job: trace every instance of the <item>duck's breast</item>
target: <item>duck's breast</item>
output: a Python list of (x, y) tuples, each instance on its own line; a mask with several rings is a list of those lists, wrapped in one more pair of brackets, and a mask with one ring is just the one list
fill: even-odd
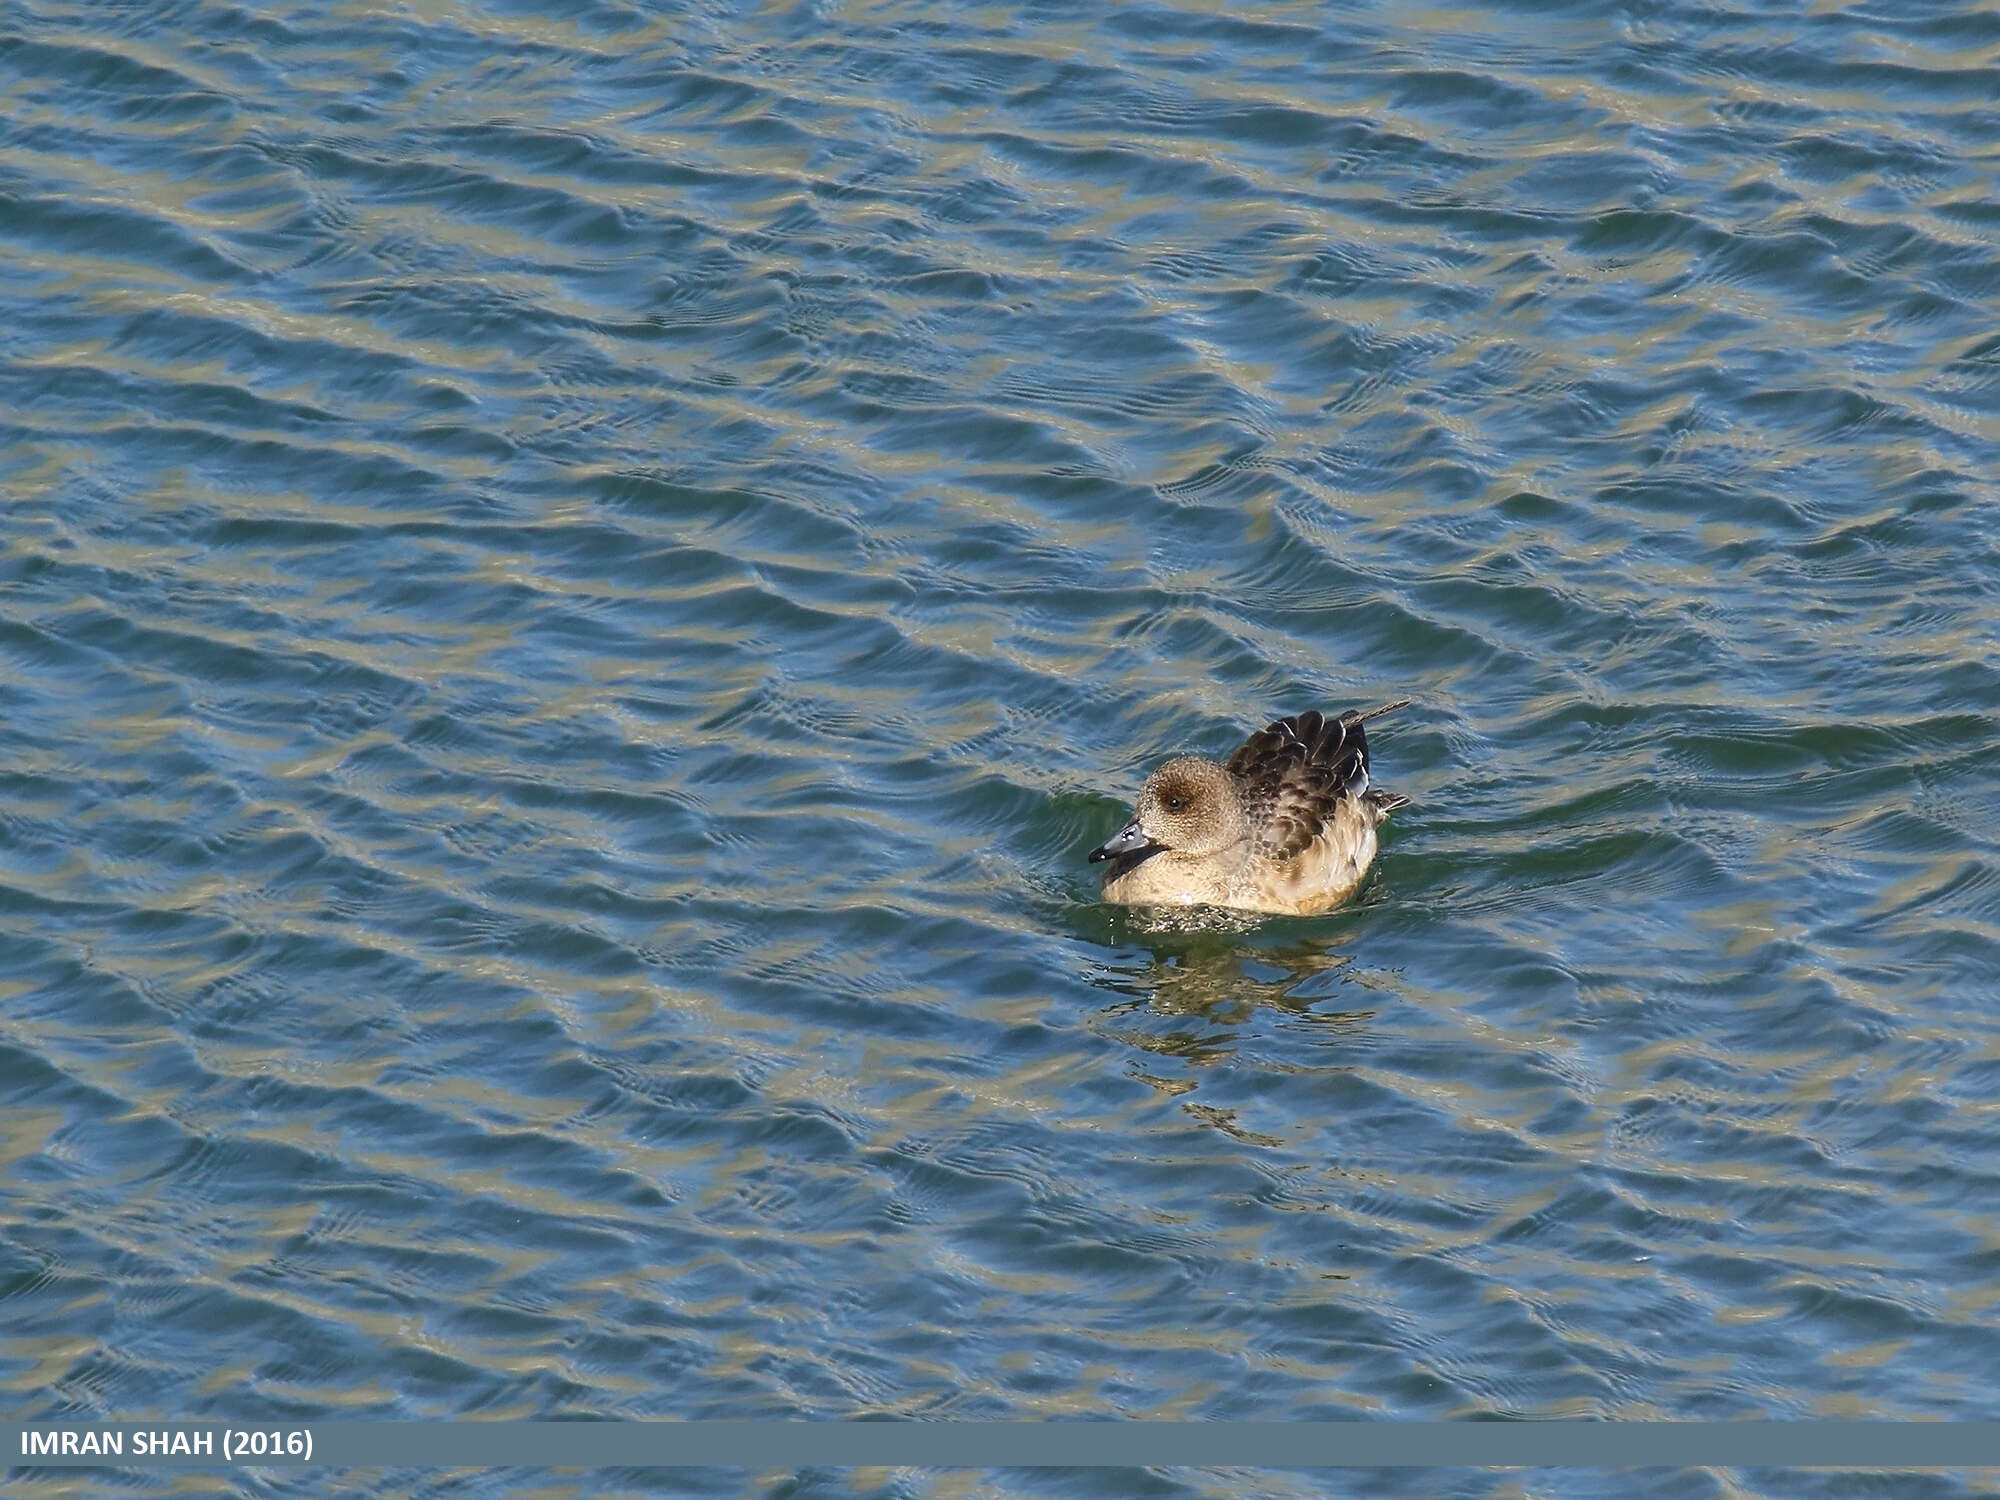
[(1102, 888), (1102, 899), (1115, 904), (1136, 905), (1226, 904), (1227, 872), (1210, 859), (1165, 850), (1124, 868), (1116, 865), (1108, 872)]

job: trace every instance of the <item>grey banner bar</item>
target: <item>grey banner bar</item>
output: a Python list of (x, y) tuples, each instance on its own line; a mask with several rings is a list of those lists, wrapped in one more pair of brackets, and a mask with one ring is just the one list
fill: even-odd
[(1459, 1467), (2000, 1467), (2000, 1423), (1812, 1421), (1786, 1422), (1165, 1422), (1135, 1421), (1021, 1422), (379, 1422), (234, 1424), (216, 1422), (0, 1423), (0, 1462), (9, 1465), (257, 1465), (495, 1467), (720, 1466), (756, 1469), (869, 1466), (1004, 1468), (1028, 1466)]

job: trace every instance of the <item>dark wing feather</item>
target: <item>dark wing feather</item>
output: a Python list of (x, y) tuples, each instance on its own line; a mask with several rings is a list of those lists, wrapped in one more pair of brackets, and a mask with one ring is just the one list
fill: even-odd
[(1359, 796), (1368, 786), (1368, 751), (1361, 715), (1351, 710), (1333, 719), (1312, 711), (1274, 722), (1251, 736), (1230, 756), (1225, 768), (1236, 778), (1239, 796), (1258, 836), (1271, 858), (1286, 859), (1303, 852), (1320, 833), (1342, 799)]

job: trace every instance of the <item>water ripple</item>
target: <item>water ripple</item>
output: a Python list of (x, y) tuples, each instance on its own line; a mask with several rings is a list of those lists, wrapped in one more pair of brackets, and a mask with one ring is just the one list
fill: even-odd
[[(859, 10), (242, 8), (204, 0), (97, 10), (43, 0), (0, 24), (0, 704), (0, 1063), (15, 1086), (0, 1215), (5, 1387), (35, 1416), (1990, 1417), (2000, 1048), (1986, 996), (2000, 957), (1993, 455), (2000, 269), (1986, 200), (2000, 24), (1974, 12), (1501, 9), (1436, 27), (1415, 12)], [(1156, 920), (1101, 908), (1083, 861), (1163, 755), (1225, 752), (1268, 714), (1407, 697), (1375, 736), (1377, 779), (1410, 797), (1361, 896), (1315, 921)], [(1160, 1469), (1153, 1492), (1243, 1494), (1242, 1476)]]

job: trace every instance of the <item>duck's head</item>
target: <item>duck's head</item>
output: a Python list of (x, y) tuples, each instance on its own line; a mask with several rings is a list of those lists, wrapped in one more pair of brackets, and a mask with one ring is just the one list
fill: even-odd
[(1218, 763), (1196, 757), (1179, 757), (1158, 767), (1143, 784), (1133, 818), (1119, 833), (1091, 853), (1091, 862), (1169, 850), (1199, 856), (1217, 853), (1243, 840), (1248, 831), (1229, 773)]

